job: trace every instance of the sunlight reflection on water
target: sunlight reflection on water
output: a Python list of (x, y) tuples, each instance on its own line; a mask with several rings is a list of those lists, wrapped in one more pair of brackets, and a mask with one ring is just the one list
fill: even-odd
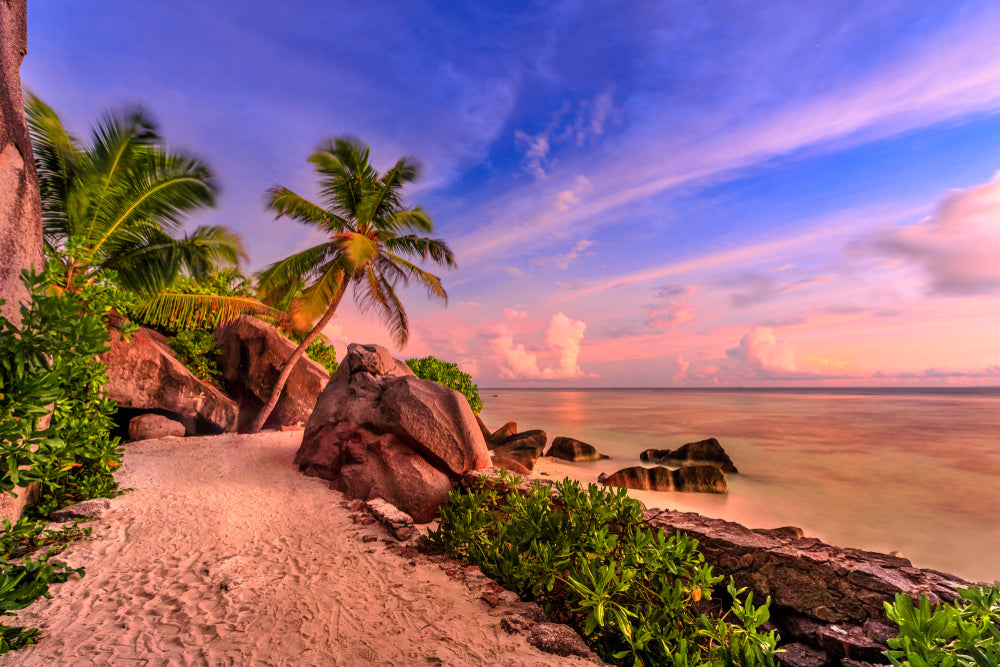
[(674, 448), (694, 440), (717, 436), (741, 472), (729, 476), (729, 495), (634, 493), (648, 505), (697, 512), (758, 527), (798, 525), (808, 534), (839, 545), (882, 551), (899, 550), (916, 564), (980, 581), (1000, 578), (1000, 535), (995, 521), (1000, 499), (1000, 394), (829, 393), (719, 392), (643, 390), (506, 390), (484, 390), (483, 420), (494, 429), (507, 420), (517, 421), (520, 429), (544, 428), (551, 439), (562, 434), (587, 441), (612, 458), (581, 465), (604, 473), (639, 464), (638, 453), (647, 448)]

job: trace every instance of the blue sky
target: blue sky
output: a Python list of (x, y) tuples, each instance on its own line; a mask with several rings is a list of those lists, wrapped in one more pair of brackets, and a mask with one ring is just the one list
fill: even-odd
[[(451, 299), (448, 308), (407, 293), (414, 334), (405, 356), (431, 354), (458, 361), (482, 384), (612, 386), (736, 384), (997, 384), (1000, 371), (1000, 214), (1000, 5), (994, 2), (923, 2), (403, 3), (124, 2), (78, 3), (32, 0), (29, 9), (29, 49), (21, 79), (81, 134), (106, 107), (139, 100), (158, 118), (167, 141), (198, 153), (212, 165), (224, 190), (217, 209), (192, 219), (192, 224), (227, 224), (245, 237), (252, 271), (319, 240), (287, 221), (276, 222), (262, 209), (262, 191), (278, 182), (311, 197), (317, 190), (306, 156), (324, 136), (354, 134), (371, 145), (375, 163), (384, 167), (404, 153), (421, 158), (425, 178), (410, 192), (436, 219), (436, 233), (456, 249), (460, 269), (444, 276)], [(383, 328), (346, 306), (327, 331), (340, 349), (348, 341), (389, 343)]]

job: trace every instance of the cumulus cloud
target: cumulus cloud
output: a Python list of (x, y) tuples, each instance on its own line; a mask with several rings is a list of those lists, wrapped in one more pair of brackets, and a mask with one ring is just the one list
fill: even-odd
[(780, 375), (796, 375), (800, 373), (795, 361), (795, 350), (791, 344), (778, 340), (773, 330), (767, 327), (756, 326), (742, 338), (738, 347), (726, 350), (727, 357), (737, 362), (737, 367), (754, 374), (771, 376)]
[(880, 253), (916, 265), (926, 274), (930, 293), (949, 296), (962, 296), (1000, 292), (1000, 179), (999, 171), (990, 182), (968, 189), (951, 191), (942, 199), (931, 216), (914, 225), (884, 230), (869, 242)]
[[(511, 333), (505, 330), (499, 331), (497, 336), (490, 341), (493, 351), (499, 356), (500, 376), (507, 379), (568, 379), (594, 376), (582, 370), (579, 364), (581, 344), (587, 325), (580, 320), (574, 320), (560, 312), (552, 315), (544, 340), (544, 347), (534, 351), (529, 349), (523, 344), (515, 342)], [(544, 359), (551, 359), (553, 363), (546, 365), (538, 360), (540, 356)]]
[(502, 312), (505, 319), (510, 320), (519, 320), (524, 319), (527, 315), (527, 313), (523, 311), (519, 311), (515, 309), (508, 308), (504, 308)]

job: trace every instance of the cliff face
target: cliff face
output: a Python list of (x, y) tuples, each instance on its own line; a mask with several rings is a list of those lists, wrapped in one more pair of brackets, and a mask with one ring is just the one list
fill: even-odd
[[(40, 271), (43, 265), (41, 208), (39, 190), (30, 139), (25, 120), (19, 70), (27, 49), (26, 18), (26, 0), (0, 0), (0, 299), (7, 301), (0, 309), (4, 317), (19, 323), (19, 302), (27, 295), (19, 278), (22, 269), (34, 266)], [(18, 488), (18, 498), (0, 493), (0, 518), (14, 521), (20, 516), (29, 493)]]
[(27, 49), (26, 18), (26, 0), (0, 0), (0, 297), (8, 302), (2, 306), (2, 315), (16, 321), (18, 317), (18, 302), (26, 295), (18, 276), (22, 269), (34, 265), (37, 269), (42, 269), (42, 229), (39, 191), (30, 139), (25, 120), (19, 70)]

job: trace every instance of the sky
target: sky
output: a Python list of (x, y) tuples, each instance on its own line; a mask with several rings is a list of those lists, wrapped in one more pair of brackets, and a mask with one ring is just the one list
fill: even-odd
[(216, 209), (191, 216), (189, 225), (226, 224), (243, 236), (248, 252), (247, 273), (322, 241), (313, 231), (266, 212), (262, 193), (276, 183), (316, 199), (318, 182), (306, 157), (327, 136), (354, 135), (371, 147), (374, 164), (382, 170), (406, 153), (421, 160), (424, 178), (407, 188), (408, 201), (428, 209), (439, 237), (454, 249), (459, 268), (441, 273), (450, 298), (446, 306), (408, 288), (402, 295), (410, 316), (410, 343), (399, 351), (380, 322), (362, 317), (346, 299), (326, 332), (342, 356), (348, 342), (381, 343), (403, 357), (432, 355), (459, 363), (482, 387), (925, 386), (1000, 385), (1000, 4), (992, 0), (846, 2), (434, 2), (414, 0), (373, 3), (176, 0), (169, 2), (31, 0), (28, 10), (29, 51), (21, 71), (24, 86), (52, 105), (81, 136), (107, 108), (139, 101), (156, 117), (167, 143), (196, 153), (212, 166), (222, 190)]

